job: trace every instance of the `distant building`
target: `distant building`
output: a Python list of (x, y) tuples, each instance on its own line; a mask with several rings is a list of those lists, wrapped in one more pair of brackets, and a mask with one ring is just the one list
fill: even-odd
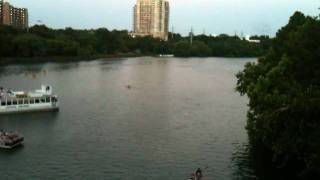
[(13, 26), (14, 27), (24, 29), (28, 29), (28, 10), (25, 8), (17, 8), (2, 0), (0, 0), (0, 24), (3, 25)]
[(137, 2), (133, 9), (134, 13), (133, 22), (133, 31), (132, 36), (151, 36), (155, 38), (159, 38), (163, 40), (168, 40), (169, 17), (169, 2), (166, 0), (137, 0)]

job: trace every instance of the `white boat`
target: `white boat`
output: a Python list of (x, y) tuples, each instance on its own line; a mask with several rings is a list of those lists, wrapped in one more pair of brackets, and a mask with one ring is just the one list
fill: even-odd
[(51, 86), (42, 85), (40, 90), (30, 91), (30, 92), (6, 90), (0, 87), (0, 114), (13, 113), (23, 112), (44, 111), (49, 111), (58, 110), (59, 108), (58, 103), (58, 99), (57, 95), (53, 94)]
[(174, 57), (174, 55), (172, 54), (160, 54), (159, 57), (170, 58)]
[(24, 138), (20, 136), (19, 135), (18, 133), (14, 132), (8, 132), (0, 131), (0, 148), (7, 149), (11, 149), (22, 144), (24, 140)]

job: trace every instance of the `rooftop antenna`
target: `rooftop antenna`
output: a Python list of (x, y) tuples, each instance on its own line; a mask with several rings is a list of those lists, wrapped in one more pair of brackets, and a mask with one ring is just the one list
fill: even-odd
[(193, 41), (193, 34), (194, 36), (193, 31), (193, 27), (191, 27), (190, 36), (190, 43), (192, 47)]
[(174, 39), (174, 26), (172, 26), (172, 33), (171, 36), (172, 34), (172, 39)]

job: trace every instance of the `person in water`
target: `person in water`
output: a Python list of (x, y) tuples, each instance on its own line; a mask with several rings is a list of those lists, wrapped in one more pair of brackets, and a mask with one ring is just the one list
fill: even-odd
[(196, 176), (198, 179), (202, 178), (202, 171), (199, 167), (196, 171)]
[(191, 178), (187, 179), (190, 180), (200, 180), (202, 177), (202, 171), (199, 167), (195, 172), (191, 174)]

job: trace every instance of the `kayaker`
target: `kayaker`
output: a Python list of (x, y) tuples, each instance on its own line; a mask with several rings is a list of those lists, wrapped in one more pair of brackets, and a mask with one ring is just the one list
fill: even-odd
[(197, 179), (201, 179), (202, 177), (202, 171), (199, 167), (196, 171), (196, 177)]

